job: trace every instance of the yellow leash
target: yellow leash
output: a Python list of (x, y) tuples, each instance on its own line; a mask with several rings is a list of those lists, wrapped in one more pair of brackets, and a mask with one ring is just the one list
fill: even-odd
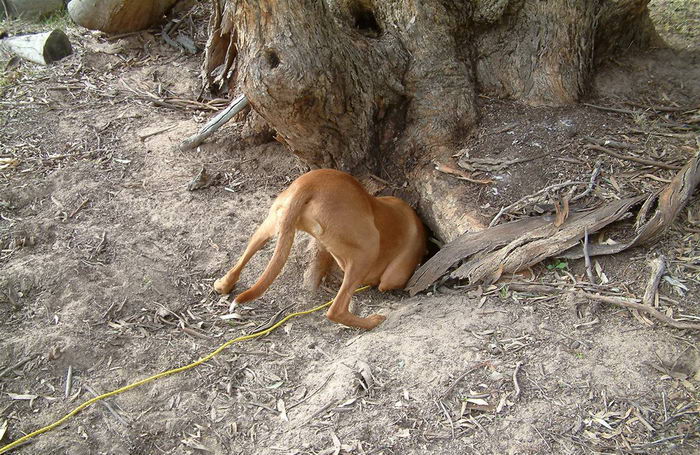
[[(87, 407), (101, 400), (127, 391), (160, 378), (191, 369), (208, 361), (236, 342), (244, 341), (256, 338), (270, 333), (282, 325), (291, 318), (312, 313), (322, 309), (332, 304), (333, 300), (309, 310), (292, 313), (286, 316), (278, 322), (266, 329), (236, 338), (228, 341), (208, 355), (188, 365), (165, 371), (138, 381), (110, 392), (98, 396), (84, 402), (57, 421), (24, 436), (0, 448), (0, 455), (8, 451), (36, 436), (49, 431), (61, 425)], [(363, 291), (371, 286), (364, 286), (356, 290), (355, 293)]]

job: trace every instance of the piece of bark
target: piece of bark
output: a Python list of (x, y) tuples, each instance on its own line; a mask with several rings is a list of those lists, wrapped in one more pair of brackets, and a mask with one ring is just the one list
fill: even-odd
[(26, 60), (42, 65), (46, 65), (70, 55), (73, 51), (69, 40), (65, 33), (58, 29), (52, 30), (54, 31), (35, 34), (16, 36), (4, 39), (0, 41), (0, 47)]
[(644, 305), (653, 306), (658, 289), (659, 283), (665, 271), (665, 257), (662, 255), (650, 261), (649, 264), (651, 271), (650, 277), (646, 287), (642, 301)]
[(494, 273), (502, 268), (502, 273), (511, 273), (539, 262), (571, 247), (579, 242), (586, 230), (593, 232), (621, 218), (635, 204), (641, 201), (644, 197), (640, 196), (613, 202), (594, 211), (574, 213), (559, 227), (554, 226), (554, 217), (550, 215), (526, 218), (488, 228), (478, 232), (467, 233), (446, 245), (434, 256), (414, 273), (406, 288), (411, 295), (425, 289), (462, 259), (470, 258), (450, 275), (457, 278), (468, 278), (473, 283)]
[[(683, 209), (700, 183), (700, 153), (694, 156), (676, 175), (663, 191), (650, 195), (644, 205), (648, 209), (656, 199), (656, 210), (653, 216), (647, 221), (642, 223), (635, 238), (628, 243), (623, 242), (611, 245), (589, 245), (589, 256), (614, 254), (638, 245), (654, 243), (670, 227), (678, 213)], [(572, 248), (558, 256), (567, 259), (578, 259), (584, 256), (579, 248)]]
[(548, 258), (557, 256), (559, 252), (564, 251), (578, 244), (586, 232), (595, 232), (620, 219), (629, 211), (631, 207), (643, 200), (643, 195), (613, 202), (593, 211), (571, 214), (565, 223), (558, 227), (554, 224), (551, 216), (545, 217), (546, 223), (531, 231), (525, 232), (504, 247), (496, 251), (490, 252), (482, 257), (471, 258), (450, 275), (460, 279), (467, 278), (470, 283), (475, 283), (490, 275), (493, 271), (503, 267), (503, 273), (512, 273), (540, 262)]

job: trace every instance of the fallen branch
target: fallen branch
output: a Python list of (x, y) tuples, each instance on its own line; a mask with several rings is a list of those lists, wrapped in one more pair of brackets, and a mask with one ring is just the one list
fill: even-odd
[(665, 323), (675, 328), (681, 329), (700, 330), (700, 324), (678, 321), (669, 317), (652, 307), (627, 298), (604, 296), (597, 294), (592, 294), (578, 290), (575, 295), (585, 298), (622, 307), (634, 309), (644, 312)]
[[(696, 189), (700, 184), (700, 152), (684, 166), (682, 170), (675, 175), (671, 182), (663, 191), (650, 195), (640, 210), (639, 223), (636, 237), (627, 243), (622, 242), (612, 245), (592, 245), (588, 253), (592, 256), (615, 254), (638, 245), (652, 243), (659, 239), (670, 226), (680, 211), (684, 208)], [(578, 251), (572, 249), (557, 256), (568, 259), (579, 259), (583, 255)], [(646, 222), (640, 222), (646, 217), (646, 213), (652, 206), (656, 201), (656, 210), (653, 216)]]
[[(696, 154), (675, 176), (663, 191), (650, 195), (642, 195), (610, 203), (591, 211), (574, 213), (559, 227), (554, 226), (552, 215), (530, 217), (487, 228), (481, 231), (466, 233), (446, 245), (415, 272), (406, 287), (411, 295), (426, 289), (459, 263), (464, 262), (449, 276), (459, 279), (468, 279), (471, 284), (488, 279), (502, 273), (512, 273), (552, 257), (575, 259), (585, 257), (579, 242), (584, 236), (586, 231), (591, 234), (628, 215), (631, 209), (645, 199), (635, 237), (627, 243), (588, 245), (588, 255), (593, 256), (617, 253), (635, 246), (657, 241), (671, 225), (678, 214), (686, 205), (700, 183), (700, 154)], [(653, 206), (657, 209), (646, 222), (642, 222)]]
[(235, 115), (248, 105), (249, 103), (245, 95), (240, 95), (225, 109), (223, 110), (208, 122), (204, 127), (200, 129), (198, 133), (190, 137), (181, 143), (180, 149), (184, 151), (192, 150), (198, 146), (231, 119)]
[(646, 159), (628, 155), (623, 155), (611, 150), (596, 144), (586, 144), (584, 147), (587, 149), (597, 150), (619, 159), (657, 167), (670, 170), (678, 170), (682, 168), (676, 165), (672, 165), (665, 163), (653, 160)]
[(694, 106), (681, 106), (677, 107), (661, 106), (646, 106), (638, 103), (630, 102), (626, 102), (626, 104), (636, 107), (642, 108), (647, 110), (651, 110), (656, 112), (671, 113), (678, 112), (685, 113), (700, 109), (700, 105)]
[(692, 139), (696, 137), (696, 133), (690, 132), (692, 133), (668, 133), (648, 131), (637, 129), (633, 129), (629, 130), (630, 133), (639, 134), (651, 135), (656, 136), (677, 138)]

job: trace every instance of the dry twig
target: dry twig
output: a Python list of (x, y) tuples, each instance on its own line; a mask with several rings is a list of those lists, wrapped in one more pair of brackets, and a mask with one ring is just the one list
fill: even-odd
[[(101, 400), (100, 402), (119, 422), (125, 426), (129, 426), (128, 422), (119, 414), (107, 400)], [(88, 385), (84, 384), (85, 389), (89, 392), (96, 397), (101, 394), (98, 393)]]
[(600, 151), (607, 154), (611, 156), (622, 160), (631, 161), (642, 164), (661, 168), (671, 170), (677, 170), (681, 169), (681, 166), (669, 164), (649, 159), (641, 158), (635, 156), (625, 155), (620, 154), (614, 151), (596, 144), (586, 144), (584, 148)]
[(517, 379), (517, 375), (522, 365), (522, 362), (517, 362), (516, 366), (513, 373), (513, 379), (514, 389), (515, 391), (513, 399), (515, 400), (519, 397), (521, 390)]
[(535, 197), (545, 193), (552, 190), (561, 188), (569, 186), (578, 185), (585, 183), (586, 182), (575, 182), (569, 180), (569, 181), (561, 183), (548, 186), (532, 194), (528, 195), (505, 207), (501, 208), (497, 215), (495, 216), (489, 224), (489, 227), (493, 227), (498, 221), (502, 215), (516, 207), (520, 208), (520, 205)]
[(575, 295), (592, 300), (628, 308), (635, 309), (649, 314), (658, 320), (667, 324), (675, 328), (681, 329), (700, 330), (700, 323), (694, 323), (678, 321), (669, 317), (652, 307), (632, 300), (627, 298), (606, 296), (579, 291)]
[(631, 110), (627, 109), (615, 108), (602, 106), (586, 103), (582, 103), (583, 105), (594, 108), (599, 110), (611, 112), (622, 113), (632, 115), (637, 115), (640, 111)]
[(574, 202), (588, 195), (593, 189), (595, 185), (595, 182), (599, 175), (600, 175), (602, 163), (599, 161), (597, 161), (593, 171), (590, 178), (589, 183), (586, 189), (581, 193), (573, 197), (570, 202)]
[(29, 356), (20, 361), (13, 365), (9, 366), (1, 371), (0, 372), (0, 378), (1, 378), (11, 371), (15, 369), (17, 369), (21, 367), (25, 364), (30, 361), (34, 358), (33, 356)]
[(445, 397), (456, 387), (459, 382), (471, 372), (490, 364), (490, 361), (483, 361), (473, 366), (468, 369), (462, 374), (441, 394), (441, 398)]
[(68, 368), (66, 376), (65, 387), (65, 391), (64, 395), (66, 399), (70, 396), (72, 387), (72, 380), (73, 376), (72, 365), (69, 365)]

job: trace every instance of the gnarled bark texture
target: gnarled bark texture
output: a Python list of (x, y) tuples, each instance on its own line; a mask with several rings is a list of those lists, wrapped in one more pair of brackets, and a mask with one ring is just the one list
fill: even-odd
[(648, 17), (647, 0), (462, 0), (213, 0), (215, 8), (205, 70), (211, 79), (227, 82), (231, 90), (244, 92), (253, 107), (278, 133), (277, 137), (312, 166), (340, 168), (357, 174), (371, 172), (379, 174), (385, 163), (405, 170), (421, 165), (451, 149), (479, 119), (476, 98), (480, 93), (521, 100), (534, 105), (555, 105), (576, 102), (585, 91), (596, 63), (622, 48), (646, 44), (657, 37)]

